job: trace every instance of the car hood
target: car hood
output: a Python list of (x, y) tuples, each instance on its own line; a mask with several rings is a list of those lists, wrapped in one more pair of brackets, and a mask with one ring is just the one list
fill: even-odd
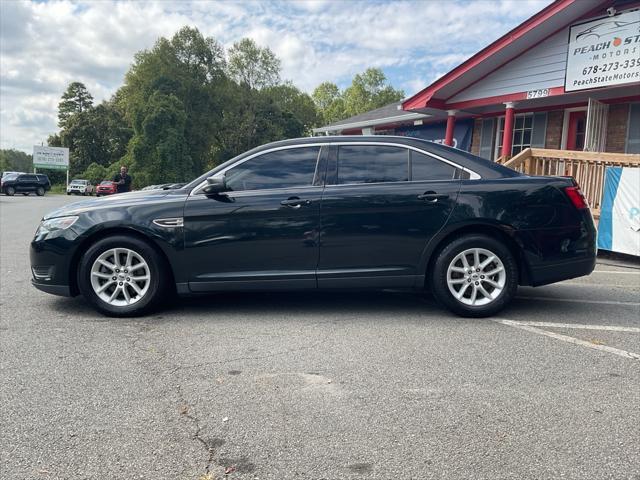
[(107, 208), (118, 208), (141, 203), (141, 202), (157, 200), (168, 195), (172, 191), (168, 190), (155, 190), (151, 191), (141, 191), (116, 194), (104, 197), (83, 200), (69, 204), (50, 212), (42, 218), (47, 219), (65, 216), (78, 215), (84, 212), (91, 210)]

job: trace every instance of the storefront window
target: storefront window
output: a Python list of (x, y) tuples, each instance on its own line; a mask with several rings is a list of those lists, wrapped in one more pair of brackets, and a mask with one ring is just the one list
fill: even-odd
[[(514, 121), (513, 136), (511, 156), (513, 156), (519, 153), (523, 150), (530, 147), (533, 129), (533, 113), (527, 113), (525, 114), (516, 114)], [(500, 156), (502, 151), (504, 127), (504, 117), (499, 119), (498, 134), (496, 144), (496, 158)]]

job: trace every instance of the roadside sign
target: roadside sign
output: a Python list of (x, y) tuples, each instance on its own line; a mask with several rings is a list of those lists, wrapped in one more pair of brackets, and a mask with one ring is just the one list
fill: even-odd
[(33, 164), (34, 168), (40, 168), (62, 170), (67, 170), (69, 166), (69, 149), (62, 147), (34, 146), (33, 149)]

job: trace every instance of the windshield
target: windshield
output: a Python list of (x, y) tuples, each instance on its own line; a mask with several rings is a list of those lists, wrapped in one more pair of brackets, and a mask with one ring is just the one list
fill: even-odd
[(70, 183), (73, 185), (83, 185), (87, 182), (84, 180), (74, 180)]
[(16, 179), (18, 175), (16, 174), (7, 174), (2, 177), (3, 180), (14, 180)]
[(99, 184), (102, 185), (110, 185), (113, 183), (110, 181), (103, 181)]

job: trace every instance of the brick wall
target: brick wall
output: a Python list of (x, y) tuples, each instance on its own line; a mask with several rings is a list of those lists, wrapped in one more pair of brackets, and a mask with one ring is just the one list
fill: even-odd
[(560, 149), (561, 147), (562, 133), (564, 117), (564, 110), (556, 110), (547, 112), (547, 124), (545, 142), (545, 148), (554, 149)]
[(629, 104), (610, 104), (609, 109), (607, 131), (606, 152), (617, 153), (624, 153), (625, 149), (629, 111)]
[(471, 146), (471, 153), (479, 156), (479, 151), (481, 135), (482, 125), (482, 119), (475, 119), (474, 122), (472, 135)]

